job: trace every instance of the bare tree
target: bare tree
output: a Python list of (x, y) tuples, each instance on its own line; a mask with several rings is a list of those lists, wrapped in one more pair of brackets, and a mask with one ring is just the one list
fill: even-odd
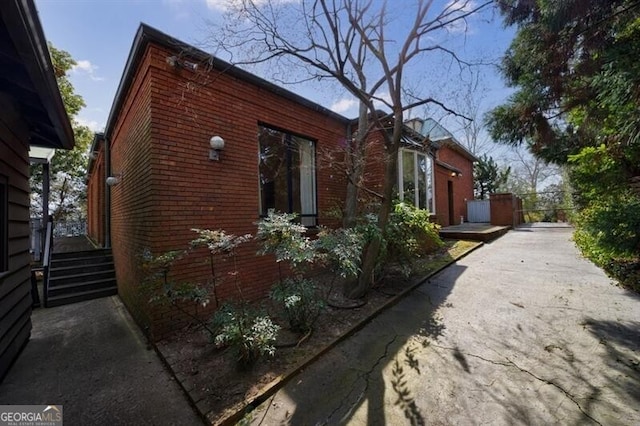
[[(381, 131), (386, 151), (384, 179), (377, 224), (383, 231), (386, 227), (392, 207), (394, 185), (397, 178), (397, 157), (402, 134), (405, 111), (430, 103), (452, 114), (458, 114), (442, 100), (431, 95), (407, 93), (409, 68), (426, 57), (445, 61), (462, 71), (472, 65), (446, 46), (445, 42), (450, 32), (465, 27), (468, 18), (489, 6), (493, 1), (451, 0), (439, 10), (433, 10), (433, 0), (417, 0), (412, 4), (403, 3), (401, 15), (388, 7), (386, 1), (362, 0), (303, 0), (299, 2), (240, 0), (231, 2), (223, 27), (216, 29), (221, 48), (236, 55), (232, 60), (235, 64), (258, 64), (268, 61), (274, 61), (284, 67), (286, 77), (281, 81), (292, 82), (292, 68), (302, 72), (299, 80), (330, 80), (336, 81), (360, 103), (357, 132), (353, 140), (353, 168), (349, 172), (349, 185), (345, 213), (354, 218), (360, 177), (364, 167), (364, 142), (371, 131)], [(345, 295), (354, 298), (363, 297), (373, 281), (373, 272), (381, 246), (381, 239), (374, 239), (366, 247), (363, 254), (361, 272), (357, 282), (346, 291)], [(391, 31), (393, 22), (399, 25)]]

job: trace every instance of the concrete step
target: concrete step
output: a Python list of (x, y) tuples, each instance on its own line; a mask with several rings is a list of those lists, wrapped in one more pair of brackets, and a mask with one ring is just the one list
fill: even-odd
[(95, 249), (97, 250), (53, 253), (49, 271), (49, 281), (47, 303), (48, 307), (63, 305), (117, 294), (117, 285), (111, 249)]
[(99, 273), (107, 271), (114, 271), (114, 263), (105, 261), (101, 263), (94, 263), (78, 264), (67, 266), (58, 266), (58, 264), (52, 264), (49, 270), (50, 278), (55, 278), (68, 276), (72, 276), (80, 274), (95, 273)]
[(113, 256), (110, 254), (103, 254), (103, 255), (88, 257), (62, 258), (64, 259), (52, 259), (51, 262), (50, 267), (53, 268), (65, 267), (77, 265), (83, 265), (105, 263), (109, 263), (113, 262)]
[(91, 281), (115, 278), (115, 271), (112, 269), (103, 271), (85, 272), (81, 273), (66, 275), (62, 276), (50, 277), (49, 283), (49, 287), (54, 287), (60, 285), (80, 283)]
[(81, 283), (63, 284), (49, 287), (49, 298), (53, 297), (73, 294), (77, 294), (89, 291), (94, 291), (106, 289), (117, 289), (117, 283), (114, 277), (110, 279), (105, 279), (89, 281)]
[(56, 252), (52, 253), (52, 260), (63, 259), (78, 258), (89, 257), (93, 257), (107, 255), (111, 255), (111, 249), (95, 249), (93, 250), (80, 251), (70, 252)]
[(117, 287), (109, 288), (95, 290), (91, 290), (68, 294), (53, 296), (48, 299), (47, 307), (52, 307), (64, 305), (99, 298), (111, 296), (117, 294)]

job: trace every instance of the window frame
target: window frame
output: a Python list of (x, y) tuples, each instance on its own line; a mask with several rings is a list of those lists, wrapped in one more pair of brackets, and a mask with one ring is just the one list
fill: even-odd
[[(317, 165), (317, 139), (262, 122), (258, 122), (258, 201), (259, 217), (266, 217), (268, 211), (270, 207), (263, 206), (263, 186), (261, 169), (262, 161), (262, 146), (260, 137), (260, 133), (263, 128), (282, 134), (284, 145), (286, 152), (286, 161), (287, 211), (283, 213), (295, 213), (298, 217), (298, 221), (305, 226), (311, 228), (318, 226), (318, 188)], [(304, 165), (300, 161), (294, 165), (294, 159), (297, 152), (293, 147), (301, 142), (308, 142), (312, 145), (311, 156), (311, 170), (309, 175), (313, 193), (311, 199), (313, 213), (302, 213), (303, 208), (302, 195), (302, 180), (298, 178), (297, 189), (300, 194), (300, 201), (301, 211), (295, 211), (296, 200), (294, 198), (295, 191), (294, 184), (295, 179), (294, 172), (301, 170)]]
[[(435, 159), (430, 153), (414, 149), (404, 148), (400, 148), (398, 152), (398, 198), (404, 202), (404, 188), (405, 184), (404, 177), (404, 154), (409, 153), (413, 155), (413, 179), (415, 186), (413, 191), (414, 195), (412, 202), (414, 206), (419, 207), (419, 191), (417, 191), (419, 179), (419, 167), (418, 156), (424, 156), (427, 162), (427, 169), (424, 174), (425, 184), (425, 200), (426, 210), (432, 215), (436, 214), (435, 176)], [(429, 191), (432, 194), (431, 203), (429, 199)]]

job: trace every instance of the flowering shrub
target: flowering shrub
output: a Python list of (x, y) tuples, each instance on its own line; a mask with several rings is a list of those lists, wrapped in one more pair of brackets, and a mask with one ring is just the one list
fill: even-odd
[(277, 262), (287, 261), (295, 269), (299, 269), (306, 265), (313, 263), (316, 255), (313, 245), (309, 238), (305, 236), (306, 230), (304, 226), (295, 223), (296, 214), (278, 213), (270, 209), (267, 216), (256, 223), (258, 227), (256, 237), (261, 243), (261, 247), (257, 254), (274, 254)]
[(213, 294), (216, 307), (219, 303), (216, 290), (220, 280), (216, 273), (215, 262), (214, 260), (216, 256), (222, 256), (231, 257), (234, 263), (234, 271), (232, 275), (236, 281), (236, 286), (241, 294), (240, 286), (238, 282), (236, 249), (240, 245), (248, 241), (252, 238), (252, 234), (246, 234), (242, 236), (236, 236), (232, 234), (228, 234), (223, 230), (214, 230), (193, 228), (192, 230), (198, 234), (197, 238), (193, 239), (190, 243), (190, 248), (206, 247), (209, 251), (209, 264), (211, 273), (210, 284)]
[(332, 229), (322, 228), (315, 243), (315, 247), (318, 253), (316, 256), (334, 273), (343, 278), (349, 278), (357, 276), (360, 269), (360, 263), (362, 251), (365, 243), (365, 236), (358, 229), (346, 228)]
[(261, 356), (273, 356), (275, 352), (274, 344), (280, 327), (274, 323), (268, 316), (257, 313), (245, 304), (234, 305), (225, 303), (213, 316), (209, 325), (215, 331), (213, 341), (218, 346), (230, 346), (233, 350), (236, 357), (236, 362), (239, 369), (246, 369), (252, 367)]
[(280, 303), (283, 307), (283, 311), (292, 331), (299, 332), (306, 332), (310, 331), (324, 306), (324, 302), (317, 297), (315, 284), (312, 280), (301, 278), (295, 279), (289, 278), (275, 285), (272, 289), (270, 296), (273, 300)]

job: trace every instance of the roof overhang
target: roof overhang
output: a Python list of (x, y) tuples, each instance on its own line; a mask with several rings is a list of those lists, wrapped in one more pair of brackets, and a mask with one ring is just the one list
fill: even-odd
[(439, 160), (435, 160), (436, 164), (454, 173), (458, 176), (462, 176), (462, 171), (458, 168), (447, 163)]
[(0, 4), (0, 64), (2, 68), (0, 75), (0, 91), (7, 94), (28, 126), (30, 145), (51, 148), (72, 149), (74, 145), (74, 135), (57, 84), (46, 41), (33, 0), (2, 0)]

